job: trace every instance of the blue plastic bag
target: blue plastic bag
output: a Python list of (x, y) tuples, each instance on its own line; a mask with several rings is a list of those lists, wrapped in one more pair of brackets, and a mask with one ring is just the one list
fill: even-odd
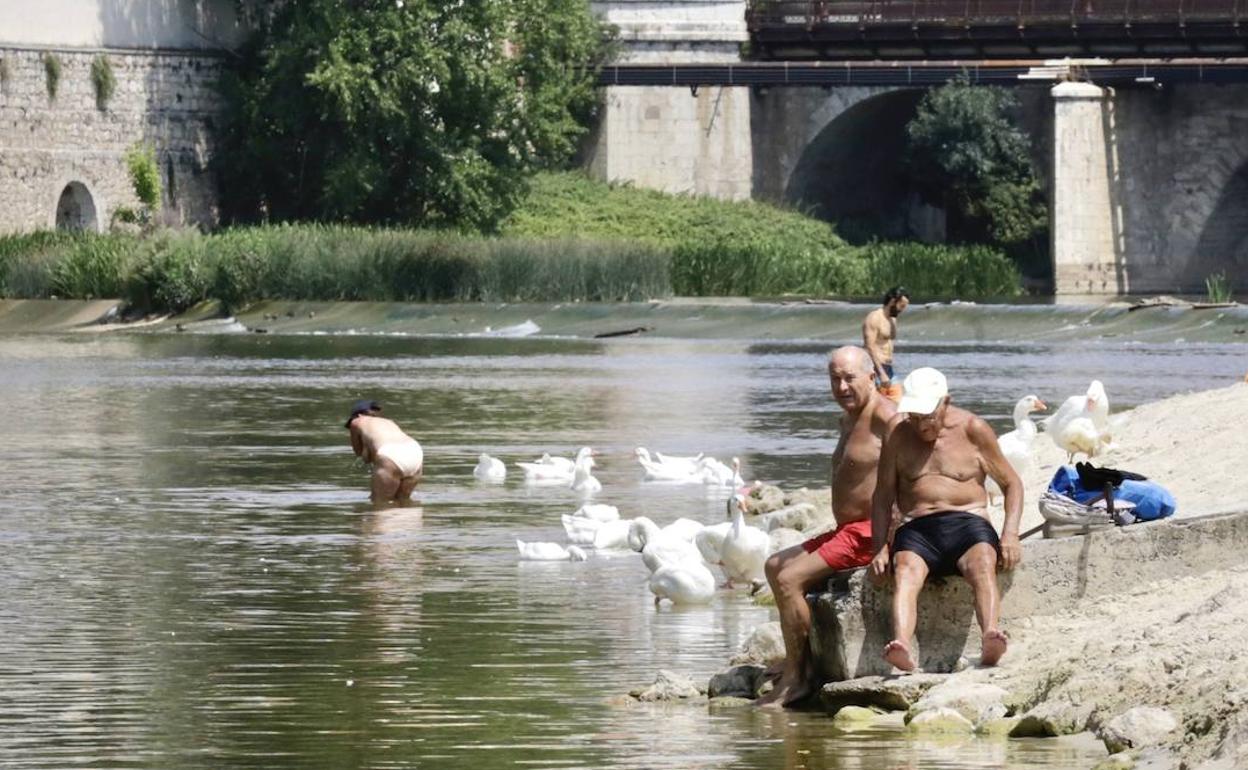
[[(1135, 506), (1130, 512), (1138, 521), (1150, 521), (1169, 517), (1175, 513), (1176, 503), (1172, 494), (1159, 484), (1148, 480), (1139, 481), (1127, 479), (1114, 489), (1114, 501), (1130, 501)], [(1103, 489), (1088, 489), (1083, 486), (1076, 468), (1072, 465), (1063, 465), (1058, 469), (1049, 485), (1050, 490), (1086, 505), (1102, 495)]]

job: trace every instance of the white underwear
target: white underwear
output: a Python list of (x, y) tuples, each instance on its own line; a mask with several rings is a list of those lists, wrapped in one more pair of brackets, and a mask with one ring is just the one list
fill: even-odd
[(413, 439), (409, 442), (399, 442), (387, 444), (378, 448), (375, 454), (375, 459), (386, 459), (390, 461), (398, 468), (404, 479), (421, 474), (423, 464), (423, 452), (421, 446)]

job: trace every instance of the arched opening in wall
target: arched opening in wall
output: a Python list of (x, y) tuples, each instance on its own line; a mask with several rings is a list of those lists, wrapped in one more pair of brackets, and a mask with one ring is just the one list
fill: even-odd
[(1194, 253), (1188, 263), (1184, 284), (1198, 290), (1203, 289), (1207, 278), (1220, 273), (1238, 291), (1248, 290), (1248, 278), (1244, 275), (1248, 266), (1248, 163), (1245, 163), (1231, 178), (1222, 191), (1203, 229)]
[(844, 111), (818, 134), (803, 151), (786, 191), (786, 200), (804, 210), (836, 224), (841, 235), (855, 243), (877, 238), (915, 238), (928, 241), (943, 241), (945, 236), (945, 211), (923, 204), (909, 182), (905, 164), (906, 126), (915, 115), (923, 90), (915, 89), (894, 91), (867, 98)]
[(75, 181), (69, 183), (60, 194), (56, 211), (56, 226), (57, 230), (80, 231), (98, 231), (99, 227), (96, 207), (92, 196), (84, 184)]

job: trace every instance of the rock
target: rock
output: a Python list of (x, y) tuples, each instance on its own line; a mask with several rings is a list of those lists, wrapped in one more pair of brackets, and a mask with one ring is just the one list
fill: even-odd
[(974, 724), (956, 710), (948, 708), (938, 708), (920, 713), (907, 723), (907, 731), (929, 734), (970, 734), (974, 732)]
[(951, 678), (927, 691), (907, 712), (906, 721), (909, 722), (924, 712), (942, 709), (952, 709), (974, 724), (1004, 717), (1008, 712), (1005, 702), (1009, 695), (1007, 691), (995, 685), (962, 681), (958, 678)]
[(756, 698), (766, 670), (760, 665), (738, 665), (712, 675), (707, 687), (707, 694), (709, 698), (729, 697)]
[(654, 683), (644, 688), (640, 688), (630, 691), (629, 695), (638, 700), (648, 702), (674, 700), (699, 697), (704, 694), (697, 686), (691, 678), (668, 670), (659, 670)]
[(981, 721), (975, 724), (975, 729), (976, 733), (983, 736), (1002, 737), (1009, 736), (1020, 720), (1018, 717), (998, 717)]
[(763, 515), (782, 508), (786, 505), (784, 492), (778, 487), (770, 485), (759, 485), (752, 488), (746, 498), (746, 512), (755, 515)]
[(1136, 764), (1136, 756), (1134, 752), (1124, 751), (1125, 752), (1114, 753), (1094, 766), (1092, 770), (1133, 770)]
[(846, 706), (838, 711), (832, 718), (833, 725), (844, 730), (873, 723), (880, 717), (880, 712), (869, 708), (854, 706)]
[(779, 527), (769, 531), (770, 545), (771, 553), (775, 553), (790, 547), (803, 543), (808, 538), (800, 531), (786, 527)]
[(729, 662), (733, 665), (753, 664), (763, 666), (767, 666), (783, 661), (785, 654), (785, 646), (779, 621), (774, 621), (760, 624), (753, 629), (743, 644), (741, 650)]
[(1014, 729), (1009, 733), (1009, 737), (1053, 737), (1078, 733), (1085, 729), (1091, 709), (1090, 705), (1076, 706), (1061, 702), (1042, 702), (1022, 715)]
[(1132, 708), (1101, 726), (1096, 733), (1111, 754), (1158, 744), (1179, 726), (1178, 720), (1167, 709), (1145, 706)]
[(816, 507), (809, 503), (801, 503), (796, 505), (788, 506), (761, 516), (756, 525), (769, 532), (778, 529), (784, 528), (797, 530), (803, 532), (826, 523), (817, 513)]
[(825, 684), (820, 693), (820, 699), (828, 713), (834, 713), (847, 706), (879, 707), (885, 710), (902, 711), (908, 710), (928, 689), (943, 681), (947, 677), (931, 674), (913, 674), (901, 676), (872, 676)]

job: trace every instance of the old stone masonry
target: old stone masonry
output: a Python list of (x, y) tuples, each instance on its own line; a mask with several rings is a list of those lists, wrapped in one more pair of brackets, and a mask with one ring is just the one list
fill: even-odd
[(138, 208), (124, 158), (128, 150), (143, 143), (155, 150), (164, 195), (158, 217), (165, 223), (211, 225), (217, 221), (216, 191), (208, 165), (218, 104), (215, 85), (226, 53), (237, 32), (231, 2), (178, 3), (173, 0), (145, 0), (138, 2), (47, 0), (0, 3), (0, 233), (54, 228), (105, 231), (119, 208)]

